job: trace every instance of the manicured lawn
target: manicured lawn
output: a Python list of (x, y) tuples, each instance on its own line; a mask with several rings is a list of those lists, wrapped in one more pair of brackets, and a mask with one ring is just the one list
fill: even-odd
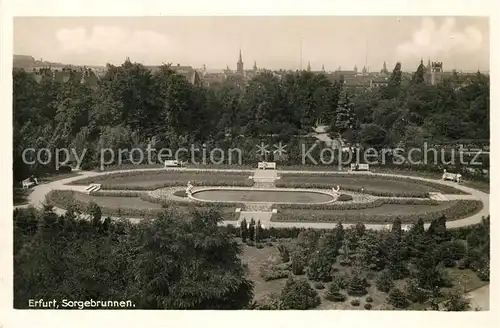
[(397, 193), (420, 192), (446, 192), (444, 193), (460, 192), (459, 190), (450, 187), (433, 184), (422, 183), (416, 181), (401, 179), (390, 179), (382, 177), (357, 175), (340, 175), (291, 174), (283, 173), (276, 184), (282, 187), (297, 186), (323, 188), (330, 188), (337, 185), (341, 188), (358, 189), (364, 188), (366, 190), (385, 193), (390, 192)]
[(220, 186), (220, 185), (239, 186), (249, 186), (253, 184), (252, 180), (248, 179), (250, 173), (228, 172), (201, 172), (163, 171), (136, 171), (122, 173), (108, 174), (101, 176), (88, 178), (75, 181), (70, 184), (81, 185), (86, 185), (92, 183), (97, 183), (102, 184), (102, 189), (123, 189), (152, 190), (169, 186), (184, 186), (190, 181), (195, 185)]
[(138, 197), (121, 197), (99, 196), (93, 196), (81, 193), (75, 193), (75, 200), (87, 203), (91, 201), (102, 207), (109, 208), (123, 208), (146, 209), (161, 209), (162, 205), (149, 202), (143, 200)]

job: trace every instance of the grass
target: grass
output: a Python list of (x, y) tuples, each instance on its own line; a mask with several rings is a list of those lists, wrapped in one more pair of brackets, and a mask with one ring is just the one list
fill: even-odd
[(101, 176), (87, 178), (74, 181), (69, 184), (78, 185), (87, 185), (93, 183), (97, 183), (102, 184), (102, 189), (107, 190), (153, 190), (166, 187), (177, 186), (185, 186), (190, 180), (194, 186), (253, 186), (253, 181), (248, 178), (249, 174), (245, 172), (231, 172), (173, 171), (136, 171), (106, 174)]
[[(52, 190), (47, 196), (48, 202), (60, 208), (66, 209), (72, 206), (76, 206), (80, 211), (84, 211), (87, 205), (91, 201), (99, 205), (103, 214), (112, 216), (123, 217), (146, 218), (152, 218), (157, 215), (163, 213), (167, 210), (162, 204), (150, 202), (143, 199), (143, 197), (105, 196), (94, 196), (69, 190)], [(213, 208), (220, 209), (223, 220), (229, 221), (238, 219), (239, 214), (235, 212), (236, 207), (228, 206), (225, 207), (213, 205), (209, 206), (202, 204), (205, 206), (199, 206), (195, 203), (187, 202), (175, 202), (171, 201), (171, 208), (187, 216), (193, 209), (203, 211)]]
[(309, 174), (283, 173), (280, 180), (277, 181), (276, 186), (281, 187), (323, 188), (330, 188), (335, 185), (339, 185), (342, 190), (346, 190), (359, 191), (363, 189), (365, 193), (371, 193), (378, 196), (409, 197), (426, 197), (428, 192), (442, 192), (448, 194), (465, 194), (461, 190), (451, 187), (429, 182), (413, 180), (409, 178), (396, 178), (377, 176), (357, 175), (337, 174), (333, 175), (327, 174)]
[(429, 222), (442, 215), (446, 216), (448, 221), (458, 220), (476, 213), (482, 209), (482, 202), (473, 200), (456, 200), (454, 201), (442, 202), (437, 205), (432, 206), (426, 205), (411, 205), (385, 204), (379, 207), (356, 210), (323, 210), (287, 208), (279, 210), (279, 212), (272, 215), (271, 221), (286, 222), (330, 222), (357, 223), (359, 222), (380, 224), (385, 223), (392, 223), (398, 216), (403, 223), (414, 223), (421, 217), (425, 222)]

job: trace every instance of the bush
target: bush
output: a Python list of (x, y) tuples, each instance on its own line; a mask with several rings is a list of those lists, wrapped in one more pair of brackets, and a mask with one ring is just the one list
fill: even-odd
[(333, 276), (332, 285), (336, 285), (339, 289), (346, 289), (348, 285), (348, 280), (346, 276), (342, 275), (335, 275)]
[(393, 289), (394, 283), (391, 277), (390, 273), (385, 270), (380, 273), (378, 277), (377, 276), (376, 285), (377, 289), (383, 292), (389, 292), (392, 287)]
[(72, 172), (72, 168), (70, 166), (66, 165), (63, 165), (59, 167), (58, 172), (61, 173), (70, 173)]
[(355, 274), (350, 280), (347, 287), (348, 294), (354, 296), (363, 296), (367, 294), (367, 289), (366, 291), (367, 284), (366, 280), (362, 278), (359, 274)]
[(311, 256), (307, 270), (307, 275), (310, 280), (328, 282), (332, 280), (332, 263), (330, 258), (328, 257), (326, 252), (322, 251), (317, 251), (311, 255)]
[(371, 296), (367, 296), (366, 298), (366, 302), (369, 303), (373, 302), (373, 298)]
[(282, 291), (280, 298), (282, 309), (287, 309), (304, 310), (314, 308), (318, 306), (321, 302), (317, 292), (313, 289), (305, 279), (300, 279), (296, 280), (290, 277), (287, 281), (285, 286)]
[(263, 267), (265, 268), (261, 268), (260, 276), (266, 281), (278, 280), (279, 279), (288, 278), (290, 274), (290, 271), (286, 270), (280, 270), (276, 268), (272, 267)]
[(291, 269), (293, 274), (296, 275), (300, 275), (304, 274), (305, 266), (306, 265), (304, 256), (303, 256), (302, 252), (296, 251), (295, 250), (293, 254), (292, 252), (292, 258)]
[(325, 297), (328, 300), (334, 302), (344, 302), (346, 299), (346, 295), (340, 292), (339, 286), (336, 284), (332, 283), (331, 285), (330, 283), (329, 289)]
[(405, 308), (409, 306), (409, 302), (406, 296), (402, 291), (397, 288), (393, 288), (389, 293), (389, 304), (390, 304), (396, 308)]
[(366, 310), (370, 310), (372, 307), (373, 306), (369, 303), (365, 303), (364, 306), (364, 307)]
[(353, 306), (359, 306), (360, 304), (360, 303), (359, 299), (355, 299), (351, 300), (350, 304)]
[(280, 254), (283, 263), (284, 261), (285, 263), (290, 261), (290, 257), (288, 248), (283, 244), (279, 244), (277, 247), (278, 250)]
[(314, 287), (319, 290), (325, 289), (325, 285), (321, 282), (316, 282), (315, 284), (314, 282)]
[(338, 202), (343, 202), (352, 201), (353, 199), (354, 198), (350, 195), (346, 194), (341, 194), (337, 199)]

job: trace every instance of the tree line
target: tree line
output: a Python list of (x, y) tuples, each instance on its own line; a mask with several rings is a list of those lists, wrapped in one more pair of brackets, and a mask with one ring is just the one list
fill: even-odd
[[(319, 121), (330, 127), (330, 134), (366, 146), (380, 147), (421, 144), (425, 140), (489, 139), (489, 77), (478, 73), (465, 81), (463, 76), (457, 74), (435, 85), (425, 84), (421, 66), (408, 81), (402, 78), (401, 65), (397, 64), (389, 78), (387, 86), (365, 89), (349, 89), (341, 78), (332, 81), (327, 75), (303, 71), (276, 74), (265, 70), (242, 85), (230, 80), (210, 87), (191, 84), (182, 76), (165, 65), (153, 72), (140, 64), (127, 61), (119, 66), (108, 65), (106, 74), (95, 84), (81, 83), (71, 71), (67, 82), (54, 81), (49, 69), (38, 83), (29, 72), (13, 70), (14, 152), (14, 173), (16, 178), (21, 178), (34, 171), (54, 168), (41, 165), (24, 165), (21, 156), (24, 148), (72, 148), (80, 152), (86, 148), (85, 168), (95, 167), (101, 148), (145, 148), (148, 144), (154, 147), (175, 149), (193, 144), (225, 149), (230, 148), (250, 149), (263, 140), (282, 141), (290, 143), (305, 140)], [(245, 161), (251, 161), (253, 156), (249, 154)]]

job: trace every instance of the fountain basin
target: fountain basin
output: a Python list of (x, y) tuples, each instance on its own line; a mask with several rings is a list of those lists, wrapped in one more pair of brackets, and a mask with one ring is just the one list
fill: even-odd
[(192, 192), (190, 198), (198, 201), (209, 202), (233, 202), (256, 203), (291, 204), (326, 204), (334, 201), (334, 197), (330, 193), (326, 192), (307, 190), (297, 190), (275, 189), (239, 188), (203, 188)]

